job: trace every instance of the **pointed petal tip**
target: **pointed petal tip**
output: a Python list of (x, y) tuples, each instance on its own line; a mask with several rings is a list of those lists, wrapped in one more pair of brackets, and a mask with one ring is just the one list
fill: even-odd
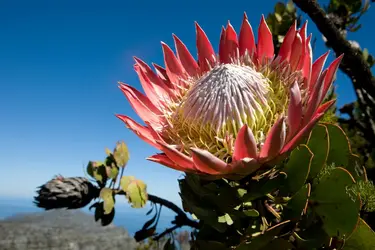
[(243, 17), (244, 19), (248, 19), (248, 17), (246, 11), (244, 11)]
[(340, 60), (341, 61), (343, 59), (344, 55), (344, 53), (340, 54), (336, 59), (336, 60)]
[(133, 56), (134, 61), (136, 62), (135, 65), (137, 65), (141, 66), (142, 64), (146, 64), (143, 60), (136, 56)]
[(182, 43), (182, 41), (176, 34), (172, 33), (172, 36), (176, 44), (177, 41), (181, 43)]
[(234, 160), (240, 160), (244, 158), (256, 158), (257, 156), (257, 146), (255, 138), (250, 128), (246, 124), (241, 127), (241, 128), (238, 133), (235, 141), (234, 148), (233, 156)]
[(192, 159), (197, 169), (202, 172), (208, 174), (216, 175), (225, 172), (225, 171), (227, 164), (223, 161), (215, 156), (209, 152), (208, 151), (197, 148), (190, 148), (190, 149), (192, 153)]
[(259, 154), (259, 158), (268, 160), (273, 158), (280, 152), (283, 147), (285, 143), (286, 135), (286, 126), (285, 122), (286, 118), (283, 114), (275, 123), (271, 128), (266, 137), (266, 139), (262, 148)]
[(306, 29), (308, 22), (308, 20), (306, 20), (303, 24), (300, 30)]
[(196, 28), (196, 30), (202, 30), (202, 29), (196, 20), (195, 22), (194, 20), (194, 24)]

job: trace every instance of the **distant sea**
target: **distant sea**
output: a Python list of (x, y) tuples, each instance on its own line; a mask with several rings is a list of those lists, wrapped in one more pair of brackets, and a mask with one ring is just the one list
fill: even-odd
[[(127, 230), (129, 234), (133, 236), (136, 231), (140, 230), (145, 222), (152, 218), (153, 213), (146, 215), (150, 208), (149, 206), (145, 208), (139, 209), (135, 209), (126, 204), (116, 204), (115, 211), (116, 211), (114, 220), (113, 222), (116, 226), (123, 227)], [(0, 198), (0, 220), (19, 215), (33, 213), (37, 213), (44, 211), (34, 205), (31, 199), (5, 198)], [(163, 207), (157, 228), (157, 232), (163, 232), (167, 227), (171, 226), (171, 222), (174, 218), (175, 214), (171, 211), (164, 207)], [(94, 208), (90, 212), (87, 206), (81, 210), (92, 215), (92, 219), (94, 220)], [(182, 228), (182, 230), (187, 230), (190, 228)]]

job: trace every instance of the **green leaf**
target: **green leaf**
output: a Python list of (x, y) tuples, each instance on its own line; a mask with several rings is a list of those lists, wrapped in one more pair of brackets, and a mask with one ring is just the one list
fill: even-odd
[(106, 172), (108, 177), (112, 179), (116, 179), (119, 173), (119, 169), (118, 167), (114, 165), (115, 166), (106, 166)]
[(347, 168), (346, 168), (351, 174), (355, 180), (356, 181), (367, 181), (366, 170), (362, 164), (361, 163), (361, 159), (357, 156), (353, 154), (352, 153), (349, 157), (349, 163)]
[(355, 13), (360, 11), (361, 9), (362, 4), (362, 0), (342, 0), (342, 3), (349, 9), (351, 13)]
[(242, 188), (239, 188), (237, 191), (238, 194), (241, 199), (247, 192), (247, 190)]
[(360, 161), (358, 157), (352, 154), (349, 141), (345, 133), (339, 126), (332, 124), (324, 124), (327, 128), (329, 136), (329, 140), (330, 146), (329, 153), (327, 161), (327, 164), (330, 165), (334, 164), (338, 167), (342, 167), (348, 170), (355, 180), (365, 180), (365, 173), (363, 168), (360, 164)]
[(276, 3), (276, 4), (274, 8), (275, 12), (275, 15), (276, 13), (282, 15), (284, 12), (286, 7), (284, 3), (280, 2)]
[(350, 191), (348, 188), (354, 184), (354, 180), (348, 171), (343, 168), (335, 168), (330, 173), (325, 175), (322, 177), (312, 193), (310, 199), (310, 206), (320, 217), (323, 223), (323, 228), (329, 236), (334, 237), (344, 238), (348, 236), (352, 233), (356, 226), (359, 218), (359, 214), (361, 203), (359, 196)]
[(255, 209), (246, 209), (248, 210), (243, 210), (243, 212), (246, 216), (253, 217), (257, 217), (259, 216), (259, 212)]
[(93, 208), (95, 208), (95, 221), (101, 220), (101, 222), (102, 226), (106, 226), (110, 224), (113, 220), (115, 215), (115, 208), (113, 208), (111, 212), (109, 214), (105, 214), (104, 211), (104, 203), (102, 202), (98, 202), (94, 204), (88, 209), (90, 210)]
[(293, 150), (287, 163), (284, 170), (287, 175), (287, 178), (284, 185), (279, 189), (283, 193), (288, 193), (295, 194), (305, 183), (309, 173), (310, 167), (312, 161), (313, 155), (309, 149), (306, 145), (301, 145)]
[(328, 245), (331, 238), (328, 236), (322, 228), (316, 225), (313, 225), (308, 228), (304, 231), (303, 231), (296, 233), (296, 231), (293, 235), (296, 240), (296, 243), (297, 249), (301, 249), (312, 250), (320, 249), (322, 245)]
[(310, 134), (307, 144), (308, 147), (314, 155), (314, 156), (311, 163), (309, 175), (309, 179), (312, 179), (320, 172), (327, 160), (329, 151), (329, 141), (328, 130), (326, 126), (322, 124), (317, 124), (314, 128)]
[(124, 168), (129, 160), (130, 158), (130, 157), (127, 145), (122, 141), (123, 142), (117, 142), (116, 146), (113, 152), (113, 156), (118, 166)]
[(147, 191), (147, 186), (143, 181), (135, 179), (135, 177), (133, 176), (123, 176), (120, 181), (120, 185), (123, 191), (126, 192), (126, 195), (133, 208), (140, 208), (144, 207), (146, 203), (148, 198)]
[(107, 176), (106, 169), (103, 162), (99, 161), (91, 161), (88, 163), (87, 170), (88, 174), (94, 178), (94, 179), (100, 183), (105, 185), (105, 184), (107, 180)]
[(103, 199), (104, 205), (104, 214), (110, 214), (112, 211), (114, 207), (115, 203), (114, 197), (113, 190), (108, 188), (102, 188), (100, 192), (100, 198)]
[(359, 250), (357, 249), (366, 250), (371, 250), (375, 249), (375, 233), (366, 223), (363, 219), (360, 219), (358, 225), (353, 233), (346, 241), (344, 246), (344, 250)]
[(328, 166), (329, 165), (335, 164), (335, 166), (340, 167), (347, 168), (349, 163), (349, 157), (351, 154), (349, 143), (348, 139), (343, 130), (338, 126), (333, 124), (327, 124), (329, 123), (325, 124), (327, 128), (329, 136), (330, 147), (327, 162)]
[(136, 180), (134, 176), (123, 176), (120, 181), (120, 185), (121, 187), (124, 192), (127, 192), (128, 188), (130, 184), (131, 183)]
[(299, 220), (304, 210), (306, 209), (309, 196), (310, 196), (311, 186), (309, 183), (304, 186), (291, 198), (287, 204), (283, 213), (284, 214), (284, 218), (292, 220)]
[(289, 0), (286, 6), (286, 10), (290, 13), (294, 13), (296, 11), (295, 4), (294, 6), (293, 0)]
[(223, 216), (219, 216), (218, 218), (218, 222), (221, 223), (226, 223), (228, 225), (232, 225), (233, 223), (233, 221), (230, 215), (228, 214), (224, 214)]
[(111, 150), (107, 148), (105, 148), (105, 152), (107, 156), (111, 156), (112, 154)]
[(87, 173), (92, 177), (94, 177), (94, 171), (93, 162), (89, 161), (89, 162), (86, 168)]

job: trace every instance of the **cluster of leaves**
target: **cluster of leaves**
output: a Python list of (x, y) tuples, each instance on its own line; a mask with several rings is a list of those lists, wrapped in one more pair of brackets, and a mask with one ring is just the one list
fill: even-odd
[[(342, 129), (336, 125), (325, 123), (321, 123), (315, 127), (306, 142), (302, 144), (291, 153), (290, 157), (275, 167), (265, 167), (256, 173), (240, 181), (231, 181), (223, 179), (214, 181), (207, 181), (195, 175), (188, 175), (180, 181), (181, 195), (184, 209), (192, 214), (201, 221), (202, 226), (197, 234), (194, 243), (195, 249), (224, 249), (233, 248), (241, 250), (252, 249), (288, 249), (350, 249), (372, 249), (375, 245), (375, 234), (360, 217), (361, 208), (367, 204), (373, 205), (373, 196), (368, 192), (375, 189), (372, 184), (368, 183), (365, 170), (361, 165), (358, 157), (352, 154), (348, 140)], [(369, 238), (364, 242), (359, 241), (365, 235)], [(366, 194), (360, 195), (358, 191), (368, 190)]]
[[(344, 114), (350, 118), (341, 118), (338, 120), (340, 125), (347, 134), (350, 139), (354, 153), (359, 155), (363, 163), (369, 171), (369, 178), (374, 179), (375, 177), (375, 146), (374, 142), (365, 136), (364, 131), (366, 128), (368, 121), (365, 117), (363, 112), (357, 102), (354, 102), (346, 105), (340, 109), (341, 114)], [(370, 0), (331, 0), (329, 4), (324, 8), (335, 25), (345, 36), (347, 32), (357, 32), (362, 26), (359, 22), (361, 17), (366, 13), (370, 6)], [(357, 48), (357, 52), (361, 54), (363, 58), (367, 63), (370, 68), (375, 64), (375, 59), (365, 47), (362, 51), (358, 42), (350, 41)], [(328, 47), (330, 47), (329, 43), (326, 43)]]
[[(348, 32), (354, 32), (359, 30), (361, 26), (359, 22), (362, 15), (366, 13), (370, 6), (370, 0), (331, 0), (325, 8), (329, 18), (344, 35)], [(363, 121), (363, 113), (355, 103), (349, 105), (355, 106), (355, 113), (352, 108), (349, 113), (345, 108), (339, 110), (341, 113), (349, 115), (355, 114), (350, 120), (344, 119), (339, 119), (339, 123), (348, 135), (352, 144), (353, 150), (354, 152), (359, 154), (362, 161), (369, 169), (375, 167), (373, 151), (375, 152), (375, 147), (372, 142), (365, 138), (361, 132), (362, 128), (354, 125), (366, 122), (368, 121)], [(297, 26), (299, 27), (301, 23), (301, 15), (299, 15), (295, 6), (292, 0), (289, 0), (287, 3), (279, 2), (275, 4), (274, 12), (269, 14), (266, 20), (272, 32), (275, 46), (275, 52), (276, 54), (290, 26), (297, 20)], [(364, 59), (368, 64), (369, 68), (373, 66), (375, 62), (374, 58), (365, 47), (363, 50), (358, 49), (358, 53), (361, 53)], [(326, 121), (336, 122), (336, 109), (332, 108), (325, 117)], [(327, 100), (335, 97), (335, 94), (332, 90), (332, 94)], [(331, 45), (325, 44), (329, 47)]]
[[(89, 209), (95, 208), (95, 221), (101, 220), (102, 225), (107, 225), (111, 223), (115, 215), (115, 201), (116, 203), (115, 195), (125, 195), (132, 207), (137, 208), (144, 207), (148, 199), (147, 190), (147, 185), (142, 181), (137, 179), (133, 176), (122, 176), (125, 168), (130, 158), (128, 148), (124, 142), (118, 142), (113, 151), (106, 149), (107, 156), (104, 161), (90, 161), (87, 166), (87, 172), (97, 183), (100, 188), (99, 201), (95, 202)], [(115, 186), (118, 181), (119, 185), (116, 189)]]
[[(330, 19), (341, 32), (345, 37), (348, 32), (355, 32), (359, 30), (362, 26), (359, 22), (360, 18), (367, 12), (370, 6), (370, 0), (364, 0), (366, 1), (358, 0), (331, 0), (329, 4), (325, 7), (325, 11), (327, 12)], [(361, 52), (364, 59), (368, 64), (370, 68), (375, 64), (375, 60), (373, 56), (369, 52), (365, 47)], [(353, 46), (357, 46), (358, 42), (351, 41)], [(326, 46), (330, 47), (329, 42)]]
[[(172, 223), (174, 227), (160, 234), (156, 234), (156, 228), (158, 224), (162, 208), (166, 203), (173, 204), (157, 196), (152, 196), (154, 200), (148, 200), (151, 195), (147, 194), (147, 185), (142, 181), (132, 176), (123, 176), (124, 170), (130, 158), (128, 148), (124, 142), (118, 142), (113, 151), (106, 149), (106, 157), (104, 161), (92, 161), (87, 164), (87, 172), (94, 180), (98, 185), (100, 189), (99, 196), (100, 200), (93, 204), (90, 209), (95, 208), (95, 221), (100, 220), (103, 226), (109, 225), (113, 221), (115, 214), (115, 209), (116, 195), (125, 196), (133, 208), (141, 208), (145, 206), (147, 201), (151, 201), (151, 208), (146, 215), (153, 214), (149, 220), (145, 222), (142, 228), (134, 234), (135, 241), (142, 243), (139, 247), (143, 249), (153, 249), (159, 245), (159, 241), (164, 242), (164, 249), (174, 249), (178, 242), (173, 240), (176, 234), (174, 230), (182, 226), (188, 217), (181, 210)], [(169, 240), (165, 239), (165, 235), (169, 235)], [(172, 206), (177, 207), (174, 204)], [(116, 189), (116, 184), (118, 184)]]
[(286, 34), (289, 29), (293, 24), (296, 20), (299, 27), (302, 19), (300, 15), (297, 15), (297, 10), (292, 0), (289, 0), (287, 4), (280, 2), (276, 3), (273, 13), (269, 13), (266, 19), (266, 21), (271, 31), (273, 36), (273, 40), (275, 47), (275, 53), (279, 53), (278, 52)]
[[(370, 179), (375, 180), (375, 144), (371, 139), (365, 136), (365, 132), (369, 121), (365, 118), (364, 113), (356, 102), (354, 102), (339, 109), (340, 113), (346, 115), (348, 118), (337, 116), (337, 111), (335, 107), (331, 108), (324, 117), (322, 121), (338, 123), (343, 128), (350, 140), (352, 147), (352, 151), (359, 156), (361, 163), (367, 168)], [(370, 6), (370, 0), (331, 0), (325, 8), (328, 17), (335, 25), (338, 30), (340, 30), (342, 35), (346, 36), (348, 32), (357, 32), (361, 27), (360, 18), (366, 13)], [(299, 26), (301, 22), (301, 17), (294, 6), (293, 1), (286, 3), (278, 2), (275, 6), (274, 13), (269, 14), (267, 21), (272, 28), (274, 43), (279, 43), (275, 48), (279, 48), (281, 42), (287, 31), (284, 25), (288, 25), (296, 20)], [(367, 63), (369, 67), (373, 66), (375, 62), (374, 58), (365, 47), (362, 51), (357, 41), (350, 41), (357, 51)], [(337, 96), (332, 88), (331, 95), (326, 98), (326, 101)], [(327, 47), (331, 47), (330, 44), (326, 42)]]

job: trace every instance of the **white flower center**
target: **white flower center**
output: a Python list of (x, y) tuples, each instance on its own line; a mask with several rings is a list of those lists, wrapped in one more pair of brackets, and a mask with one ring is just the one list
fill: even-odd
[(267, 97), (270, 90), (269, 80), (249, 66), (232, 64), (221, 64), (214, 68), (195, 83), (187, 93), (184, 99), (176, 111), (179, 116), (184, 118), (185, 122), (194, 124), (201, 128), (209, 126), (219, 134), (225, 131), (231, 133), (237, 134), (238, 131), (245, 123), (252, 127), (256, 126), (256, 122), (260, 117), (264, 118), (265, 107), (267, 107)]

